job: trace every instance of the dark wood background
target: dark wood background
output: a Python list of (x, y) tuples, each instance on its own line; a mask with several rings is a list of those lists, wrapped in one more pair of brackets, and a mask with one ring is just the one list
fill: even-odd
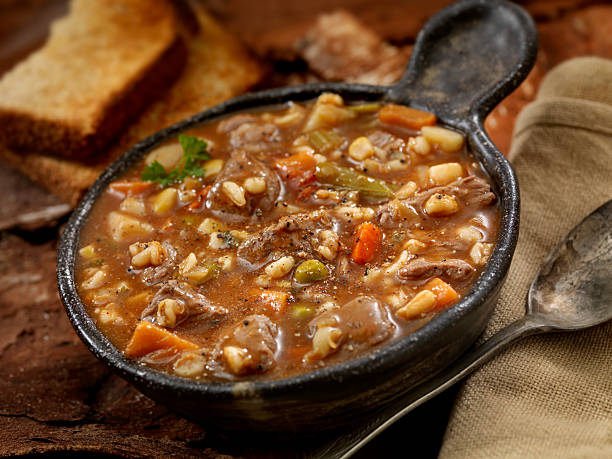
[[(300, 457), (299, 441), (280, 437), (262, 440), (216, 432), (181, 418), (141, 394), (114, 375), (85, 349), (71, 328), (58, 297), (55, 278), (55, 254), (58, 236), (63, 220), (44, 227), (14, 228), (17, 213), (61, 203), (0, 162), (0, 192), (4, 196), (0, 212), (0, 236), (0, 456), (38, 454), (54, 456), (78, 455), (139, 457), (194, 456)], [(451, 2), (446, 0), (412, 1), (380, 0), (373, 2), (365, 0), (205, 0), (211, 12), (243, 41), (268, 68), (267, 84), (274, 85), (291, 69), (296, 55), (292, 44), (313, 22), (319, 13), (342, 7), (350, 11), (390, 42), (401, 47), (410, 47), (421, 26), (430, 15)], [(540, 81), (550, 68), (571, 57), (585, 55), (612, 57), (612, 3), (603, 1), (573, 0), (523, 0), (522, 4), (536, 17), (540, 36), (540, 51), (536, 66), (527, 80), (489, 116), (486, 124), (490, 135), (503, 152), (508, 153), (514, 119), (522, 107), (534, 98)], [(415, 456), (436, 457), (455, 394), (454, 389), (420, 407), (360, 452), (358, 457)], [(0, 0), (0, 75), (41, 44), (46, 37), (49, 22), (67, 11), (65, 0)]]

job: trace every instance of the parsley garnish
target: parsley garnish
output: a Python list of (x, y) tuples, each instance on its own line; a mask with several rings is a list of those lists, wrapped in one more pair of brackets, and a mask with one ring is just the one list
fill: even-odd
[(178, 138), (183, 151), (183, 157), (179, 165), (167, 173), (165, 168), (157, 161), (146, 167), (141, 176), (142, 180), (160, 183), (164, 188), (173, 183), (183, 181), (187, 176), (198, 177), (202, 177), (205, 171), (200, 162), (210, 159), (210, 155), (206, 152), (207, 146), (207, 142), (194, 136), (179, 134)]
[(166, 186), (168, 185), (163, 182), (167, 179), (167, 174), (165, 169), (156, 159), (154, 162), (145, 168), (141, 175), (142, 180), (149, 181), (153, 182), (158, 181)]

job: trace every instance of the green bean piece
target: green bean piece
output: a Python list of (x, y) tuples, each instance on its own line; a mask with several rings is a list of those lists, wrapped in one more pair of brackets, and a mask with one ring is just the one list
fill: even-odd
[(302, 262), (296, 269), (294, 275), (296, 281), (301, 284), (307, 284), (324, 279), (328, 276), (329, 272), (326, 266), (322, 262), (312, 259)]
[(308, 138), (311, 145), (320, 152), (324, 152), (340, 146), (344, 142), (344, 138), (342, 137), (332, 130), (318, 129), (308, 134)]
[(341, 166), (332, 162), (324, 162), (316, 165), (316, 177), (319, 182), (342, 188), (359, 191), (364, 197), (376, 200), (390, 199), (395, 195), (390, 185), (382, 180), (373, 178), (363, 174), (351, 168)]

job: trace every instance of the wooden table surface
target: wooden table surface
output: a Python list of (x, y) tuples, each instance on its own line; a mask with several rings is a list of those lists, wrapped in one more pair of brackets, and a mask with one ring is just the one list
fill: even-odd
[[(211, 431), (204, 427), (181, 418), (133, 389), (94, 358), (76, 336), (65, 315), (57, 293), (55, 277), (55, 258), (60, 222), (37, 230), (14, 228), (0, 232), (0, 455), (23, 455), (36, 453), (63, 456), (70, 452), (100, 456), (195, 456), (300, 457), (299, 441), (283, 437), (261, 440)], [(279, 81), (275, 74), (294, 58), (293, 41), (301, 36), (320, 12), (342, 7), (353, 13), (387, 40), (399, 46), (411, 46), (420, 27), (429, 16), (450, 2), (446, 0), (415, 1), (319, 0), (304, 1), (274, 0), (205, 0), (206, 4), (217, 18), (238, 36), (271, 70), (270, 81)], [(578, 0), (526, 0), (522, 2), (536, 18), (540, 35), (540, 51), (535, 69), (521, 87), (498, 106), (486, 121), (487, 128), (494, 141), (505, 154), (509, 149), (513, 123), (520, 109), (534, 98), (540, 81), (550, 68), (568, 58), (584, 55), (612, 56), (612, 37), (609, 32), (612, 21), (612, 6), (609, 2)], [(436, 457), (457, 388), (453, 389), (420, 407), (361, 451), (357, 457), (379, 457), (414, 454), (419, 457)], [(20, 2), (0, 0), (0, 75), (43, 42), (50, 21), (66, 11), (66, 1), (24, 0)], [(13, 226), (16, 209), (34, 213), (41, 207), (60, 203), (4, 165), (0, 165), (0, 186), (5, 202), (0, 209), (0, 228)]]

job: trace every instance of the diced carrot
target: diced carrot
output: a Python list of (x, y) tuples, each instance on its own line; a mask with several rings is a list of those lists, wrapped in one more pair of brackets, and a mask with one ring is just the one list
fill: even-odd
[(382, 230), (372, 223), (368, 222), (364, 222), (358, 226), (355, 235), (355, 244), (352, 253), (352, 260), (359, 264), (364, 264), (369, 262), (376, 256), (379, 246), (382, 241)]
[(208, 185), (200, 190), (196, 196), (196, 198), (186, 207), (190, 211), (195, 211), (201, 209), (212, 186)]
[(436, 298), (436, 308), (443, 308), (449, 306), (453, 304), (459, 299), (459, 295), (453, 288), (453, 287), (439, 278), (433, 278), (424, 285), (424, 289), (430, 290)]
[(109, 189), (114, 192), (127, 196), (138, 194), (142, 193), (148, 190), (153, 186), (153, 182), (137, 181), (127, 181), (117, 181), (113, 182), (109, 185)]
[(315, 180), (316, 161), (312, 155), (306, 152), (301, 152), (288, 157), (280, 159), (276, 161), (276, 168), (279, 169), (281, 177), (286, 181), (291, 183), (295, 188)]
[(140, 321), (137, 325), (132, 337), (125, 350), (125, 354), (130, 357), (141, 357), (154, 351), (161, 350), (172, 350), (176, 353), (187, 350), (196, 350), (199, 346), (194, 343), (179, 337), (165, 329), (149, 322), (144, 321)]
[(379, 120), (385, 123), (397, 125), (411, 129), (419, 129), (424, 126), (434, 125), (436, 122), (436, 116), (431, 113), (404, 106), (393, 104), (388, 104), (381, 109), (378, 115)]
[(289, 304), (289, 300), (290, 296), (289, 293), (279, 291), (269, 290), (253, 290), (252, 292), (256, 298), (256, 302), (266, 307), (272, 312), (277, 314), (281, 314), (285, 312)]

